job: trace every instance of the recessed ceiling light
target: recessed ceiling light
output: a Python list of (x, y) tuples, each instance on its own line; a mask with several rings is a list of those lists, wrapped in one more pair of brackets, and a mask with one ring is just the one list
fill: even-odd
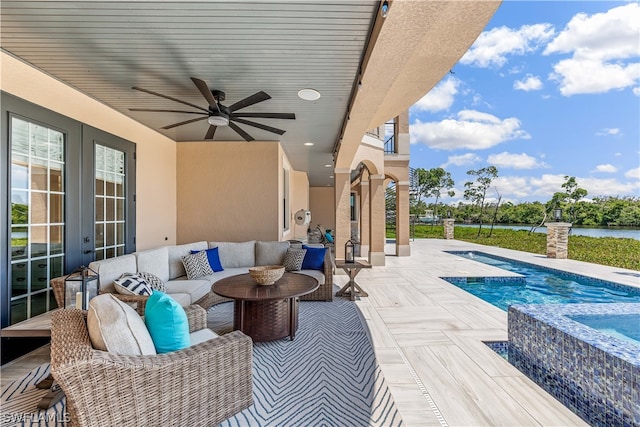
[(329, 178), (332, 179), (334, 178), (334, 175), (330, 175)]
[(325, 164), (324, 166), (328, 168), (332, 167), (332, 165), (330, 164)]
[(307, 146), (312, 146), (315, 144), (312, 142), (305, 142), (304, 145)]
[(298, 96), (302, 99), (304, 100), (313, 101), (318, 100), (321, 96), (321, 95), (317, 90), (309, 88), (304, 88), (306, 89), (302, 89), (298, 92)]

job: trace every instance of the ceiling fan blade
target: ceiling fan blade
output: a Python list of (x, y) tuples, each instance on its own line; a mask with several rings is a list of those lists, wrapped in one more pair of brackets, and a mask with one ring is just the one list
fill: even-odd
[(208, 130), (206, 134), (204, 139), (207, 140), (213, 139), (214, 136), (217, 129), (217, 127), (212, 125), (210, 125)]
[(208, 102), (211, 108), (215, 110), (220, 111), (218, 104), (207, 84), (202, 80), (192, 77), (191, 79), (194, 83), (198, 89)]
[(229, 127), (231, 128), (237, 133), (244, 138), (247, 142), (254, 141), (255, 139), (235, 124), (233, 122), (229, 122)]
[(261, 113), (241, 112), (233, 113), (232, 117), (242, 117), (261, 118), (284, 119), (295, 119), (295, 114), (291, 113)]
[(162, 129), (169, 129), (180, 126), (198, 121), (204, 120), (208, 118), (208, 116), (206, 117), (201, 117), (193, 119), (188, 120), (170, 125), (162, 127)]
[(231, 120), (237, 121), (237, 122), (241, 123), (258, 128), (274, 133), (281, 135), (285, 133), (286, 131), (259, 123), (242, 119), (238, 118), (232, 118)]
[(241, 109), (269, 99), (271, 98), (269, 95), (262, 91), (261, 91), (254, 94), (239, 101), (228, 107), (229, 111), (233, 112), (233, 111)]
[(161, 94), (153, 91), (134, 86), (132, 89), (151, 94), (160, 97), (171, 100), (177, 102), (199, 109), (208, 113), (208, 110), (204, 108), (194, 104), (174, 98), (170, 96)]
[(176, 110), (154, 109), (134, 108), (130, 108), (129, 111), (140, 112), (163, 112), (178, 113), (195, 114), (204, 115), (208, 115), (208, 113), (202, 112), (189, 111), (181, 110)]

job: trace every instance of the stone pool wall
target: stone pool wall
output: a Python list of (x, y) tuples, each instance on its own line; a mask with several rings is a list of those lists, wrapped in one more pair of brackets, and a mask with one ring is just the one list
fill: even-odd
[(508, 358), (511, 363), (589, 423), (596, 426), (640, 426), (640, 346), (605, 334), (573, 320), (566, 316), (592, 314), (640, 314), (640, 304), (616, 303), (612, 304), (572, 304), (516, 305), (510, 307), (508, 313)]

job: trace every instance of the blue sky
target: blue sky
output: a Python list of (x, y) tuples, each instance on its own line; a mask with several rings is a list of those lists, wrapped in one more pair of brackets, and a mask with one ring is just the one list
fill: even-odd
[(474, 44), (447, 76), (410, 109), (411, 167), (427, 169), (440, 166), (450, 172), (456, 183), (456, 197), (443, 200), (448, 204), (462, 199), (464, 183), (470, 179), (465, 171), (493, 165), (499, 169), (499, 176), (488, 196), (496, 196), (496, 189), (503, 195), (503, 201), (546, 201), (561, 188), (565, 175), (575, 176), (580, 186), (588, 191), (588, 198), (599, 196), (640, 196), (640, 5), (636, 2), (546, 1), (504, 1)]

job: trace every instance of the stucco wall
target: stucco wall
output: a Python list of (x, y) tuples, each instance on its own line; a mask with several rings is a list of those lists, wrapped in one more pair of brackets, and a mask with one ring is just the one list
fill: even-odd
[(273, 196), (282, 192), (280, 188), (282, 163), (278, 142), (259, 142), (245, 143), (217, 142), (182, 142), (177, 144), (177, 197), (178, 207), (177, 242), (182, 243), (201, 240), (216, 241), (276, 240), (280, 238), (281, 221), (279, 213), (280, 197)]
[(292, 176), (293, 177), (292, 181), (293, 185), (292, 192), (292, 199), (290, 217), (291, 225), (291, 234), (285, 239), (297, 239), (306, 237), (306, 226), (296, 226), (295, 221), (294, 214), (301, 209), (309, 210), (309, 186), (307, 172), (293, 171)]
[(137, 221), (136, 240), (136, 248), (140, 250), (166, 244), (173, 244), (176, 240), (176, 143), (161, 134), (135, 121), (9, 55), (0, 51), (0, 89), (28, 101), (94, 127), (128, 140), (136, 144), (137, 157), (136, 210)]
[(335, 196), (333, 187), (309, 187), (309, 208), (312, 214), (312, 226), (314, 227), (318, 224), (322, 224), (327, 229), (331, 229), (335, 230), (335, 204), (334, 200)]

